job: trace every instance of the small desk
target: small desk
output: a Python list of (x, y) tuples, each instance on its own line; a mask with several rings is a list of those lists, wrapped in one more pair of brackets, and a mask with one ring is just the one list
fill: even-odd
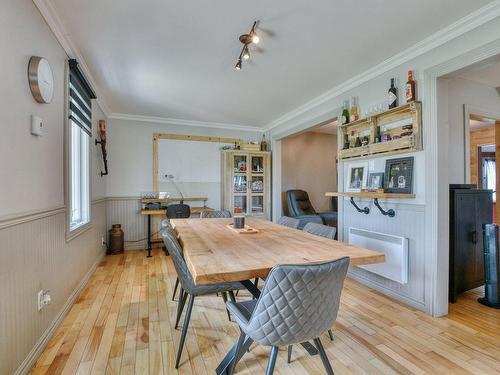
[[(195, 284), (209, 284), (240, 281), (257, 299), (260, 294), (259, 290), (250, 280), (258, 277), (265, 278), (273, 266), (280, 264), (301, 264), (336, 260), (346, 256), (350, 257), (350, 265), (361, 265), (385, 262), (385, 257), (383, 253), (361, 248), (345, 243), (317, 236), (298, 230), (275, 224), (269, 221), (255, 218), (246, 218), (247, 224), (260, 232), (253, 234), (239, 234), (226, 227), (233, 219), (213, 219), (207, 220), (185, 219), (172, 219), (171, 221), (183, 247), (183, 254), (187, 265), (192, 274)], [(215, 370), (218, 375), (226, 374), (233, 363), (237, 361), (235, 344)], [(301, 343), (311, 355), (317, 354), (316, 349), (309, 343)], [(253, 339), (247, 338), (241, 350), (246, 351), (252, 343)]]

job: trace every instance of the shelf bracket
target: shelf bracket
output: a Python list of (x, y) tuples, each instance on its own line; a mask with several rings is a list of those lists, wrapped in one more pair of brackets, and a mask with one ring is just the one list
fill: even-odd
[(391, 218), (395, 216), (395, 211), (392, 209), (390, 209), (386, 211), (381, 207), (378, 201), (378, 198), (374, 198), (374, 203), (375, 205), (385, 217), (386, 216), (392, 217)]
[(354, 197), (351, 197), (350, 200), (351, 204), (354, 206), (357, 211), (361, 213), (365, 213), (367, 215), (369, 214), (370, 210), (368, 207), (364, 207), (362, 210), (356, 203), (355, 204)]

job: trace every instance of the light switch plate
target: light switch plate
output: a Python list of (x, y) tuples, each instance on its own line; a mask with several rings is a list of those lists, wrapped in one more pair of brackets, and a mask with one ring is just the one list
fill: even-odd
[(43, 134), (43, 122), (41, 118), (37, 116), (33, 115), (31, 117), (31, 134), (37, 136), (42, 136)]

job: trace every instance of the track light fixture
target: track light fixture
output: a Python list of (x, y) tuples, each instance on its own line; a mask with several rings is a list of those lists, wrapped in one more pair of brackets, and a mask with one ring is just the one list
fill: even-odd
[(235, 66), (236, 70), (241, 70), (242, 66), (242, 60), (248, 60), (250, 57), (249, 44), (255, 44), (259, 43), (260, 39), (255, 30), (258, 21), (255, 21), (249, 33), (240, 35), (239, 38), (240, 42), (243, 43), (243, 47), (239, 55), (237, 62)]

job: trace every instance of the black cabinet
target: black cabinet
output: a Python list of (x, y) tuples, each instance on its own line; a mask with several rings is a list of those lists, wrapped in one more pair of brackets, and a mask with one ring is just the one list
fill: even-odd
[(481, 190), (475, 189), (470, 185), (450, 185), (450, 252), (449, 283), (449, 301), (454, 303), (459, 293), (484, 285), (484, 265), (482, 225), (492, 223), (492, 190)]

